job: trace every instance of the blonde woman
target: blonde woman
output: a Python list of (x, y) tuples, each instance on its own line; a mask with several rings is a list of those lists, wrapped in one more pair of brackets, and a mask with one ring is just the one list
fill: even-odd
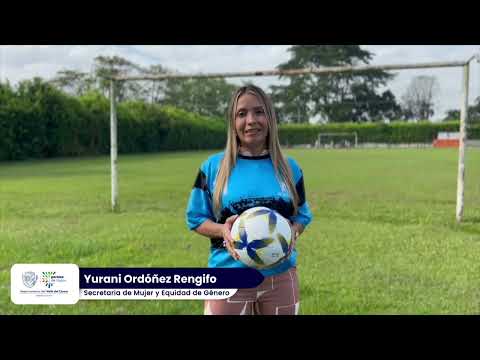
[[(225, 150), (208, 158), (201, 166), (189, 199), (186, 215), (188, 228), (212, 240), (208, 267), (246, 267), (238, 260), (238, 256), (233, 247), (230, 232), (233, 223), (238, 216), (247, 209), (258, 206), (263, 206), (276, 210), (290, 221), (295, 244), (298, 237), (312, 220), (312, 215), (305, 197), (303, 174), (301, 169), (294, 159), (284, 157), (282, 153), (278, 136), (277, 120), (271, 101), (262, 89), (253, 85), (240, 87), (234, 94), (230, 103), (229, 112), (227, 141)], [(263, 314), (267, 315), (284, 314), (291, 315), (299, 313), (299, 289), (296, 268), (297, 252), (294, 248), (289, 258), (276, 266), (266, 270), (259, 270), (266, 278), (256, 289), (239, 289), (235, 295), (226, 300), (205, 300), (205, 314), (221, 315), (246, 314)]]

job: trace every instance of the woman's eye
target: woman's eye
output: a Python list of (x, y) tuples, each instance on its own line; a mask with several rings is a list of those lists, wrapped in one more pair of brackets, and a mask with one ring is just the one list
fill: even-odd
[(259, 115), (264, 114), (264, 113), (263, 109), (260, 109), (256, 111), (256, 114)]

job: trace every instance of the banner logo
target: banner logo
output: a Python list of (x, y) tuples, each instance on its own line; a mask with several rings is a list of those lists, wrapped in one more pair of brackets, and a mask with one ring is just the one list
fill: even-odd
[(53, 285), (52, 276), (56, 273), (54, 272), (42, 272), (42, 277), (41, 281), (47, 288), (51, 288)]
[(79, 299), (79, 267), (75, 264), (14, 264), (11, 269), (11, 289), (10, 293), (12, 302), (16, 304), (75, 304)]
[(27, 271), (22, 273), (22, 279), (23, 283), (26, 287), (31, 288), (36, 284), (38, 277), (35, 273), (31, 271)]

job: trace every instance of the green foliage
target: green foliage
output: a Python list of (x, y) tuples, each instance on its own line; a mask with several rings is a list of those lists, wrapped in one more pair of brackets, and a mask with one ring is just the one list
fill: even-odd
[(80, 104), (84, 111), (85, 117), (83, 121), (82, 142), (86, 147), (87, 151), (83, 154), (91, 155), (96, 154), (105, 154), (109, 152), (110, 146), (110, 105), (109, 100), (97, 91), (91, 91), (78, 98)]
[[(32, 81), (26, 81), (21, 83), (16, 93), (6, 85), (0, 86), (0, 98), (4, 105), (0, 109), (0, 135), (2, 139), (0, 146), (0, 160), (15, 160), (33, 158), (43, 158), (63, 156), (78, 156), (108, 154), (110, 150), (110, 102), (100, 91), (90, 91), (79, 97), (69, 96), (37, 78)], [(209, 118), (171, 107), (145, 103), (141, 101), (126, 101), (118, 104), (117, 108), (119, 153), (131, 153), (154, 152), (166, 150), (207, 149), (224, 147), (225, 142), (226, 124), (218, 118)]]
[[(468, 123), (477, 125), (480, 124), (480, 97), (479, 97), (475, 100), (474, 104), (469, 106), (468, 109)], [(447, 114), (444, 120), (445, 121), (457, 120), (460, 119), (461, 114), (459, 109), (452, 109), (447, 111)]]
[(176, 108), (167, 106), (162, 108), (163, 112), (169, 120), (169, 129), (168, 137), (160, 150), (192, 150), (205, 149), (220, 148), (224, 147), (226, 139), (226, 127), (225, 122), (219, 120), (198, 115)]
[(0, 139), (0, 160), (5, 160), (22, 159), (32, 152), (40, 153), (40, 149), (34, 149), (38, 147), (38, 138), (43, 135), (45, 130), (34, 126), (34, 113), (32, 107), (26, 102), (15, 99), (10, 99), (10, 101), (4, 103), (0, 108)]
[(192, 112), (206, 116), (225, 117), (231, 96), (237, 86), (227, 83), (224, 78), (216, 79), (204, 78), (206, 79), (172, 79), (167, 81), (166, 88), (165, 97), (162, 101), (162, 104), (168, 104)]
[[(119, 56), (114, 56), (112, 57), (99, 55), (94, 59), (94, 75), (98, 83), (100, 91), (107, 96), (110, 90), (110, 82), (109, 77), (133, 74), (135, 72), (143, 73), (145, 70), (138, 65), (126, 59)], [(116, 82), (116, 94), (119, 101), (141, 97), (141, 85), (137, 82)]]
[[(280, 138), (282, 143), (291, 145), (296, 144), (314, 144), (320, 133), (351, 133), (356, 132), (358, 137), (358, 142), (369, 143), (388, 143), (392, 144), (407, 143), (431, 143), (437, 136), (438, 132), (457, 132), (459, 129), (459, 122), (451, 121), (453, 122), (432, 123), (424, 121), (416, 123), (395, 122), (391, 124), (364, 123), (360, 124), (354, 123), (343, 123), (319, 125), (299, 124), (286, 124), (279, 127)], [(468, 128), (468, 138), (473, 139), (480, 139), (480, 126), (473, 125)]]
[[(400, 108), (390, 90), (379, 94), (375, 91), (392, 79), (394, 75), (381, 70), (371, 70), (359, 72), (346, 72), (334, 74), (323, 75), (310, 74), (287, 78), (290, 82), (286, 85), (272, 86), (272, 98), (278, 110), (282, 121), (291, 122), (301, 122), (317, 116), (330, 122), (351, 122), (374, 121), (397, 118)], [(315, 67), (356, 66), (369, 63), (372, 58), (372, 54), (364, 50), (358, 45), (294, 45), (287, 50), (293, 54), (288, 61), (277, 67), (282, 70)]]
[(64, 91), (69, 94), (80, 96), (87, 92), (92, 90), (95, 84), (95, 78), (86, 73), (74, 70), (62, 70), (57, 73), (56, 77), (52, 81), (58, 88)]
[(30, 157), (48, 157), (58, 155), (58, 131), (59, 125), (64, 119), (60, 110), (65, 97), (62, 93), (45, 83), (39, 77), (30, 81), (21, 82), (16, 93), (8, 97), (1, 108), (0, 117), (3, 145), (0, 153), (1, 159), (22, 159)]
[[(16, 92), (7, 85), (0, 85), (0, 97), (3, 105), (0, 109), (0, 160), (9, 160), (66, 156), (78, 156), (108, 154), (110, 150), (110, 101), (99, 91), (89, 91), (78, 97), (69, 96), (37, 78), (31, 81), (22, 82)], [(226, 139), (226, 122), (219, 117), (207, 117), (170, 106), (162, 106), (158, 104), (148, 104), (142, 101), (126, 101), (118, 104), (117, 108), (119, 153), (142, 153), (163, 151), (213, 149), (220, 149), (224, 147)], [(439, 131), (458, 131), (459, 123), (454, 121), (434, 124), (428, 122), (412, 123), (396, 122), (389, 125), (381, 123), (331, 123), (324, 125), (296, 124), (284, 124), (279, 127), (281, 143), (288, 145), (314, 143), (321, 132), (356, 132), (360, 142), (400, 143), (431, 143)], [(480, 139), (480, 125), (471, 124), (468, 128), (468, 137)]]

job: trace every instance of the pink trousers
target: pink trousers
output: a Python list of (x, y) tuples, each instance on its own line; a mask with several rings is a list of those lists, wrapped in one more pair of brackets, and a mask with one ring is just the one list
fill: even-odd
[(260, 285), (255, 288), (247, 289), (240, 289), (231, 297), (227, 299), (215, 300), (205, 300), (204, 315), (297, 315), (299, 308), (299, 289), (296, 268), (294, 267), (283, 273), (267, 277), (264, 280)]

